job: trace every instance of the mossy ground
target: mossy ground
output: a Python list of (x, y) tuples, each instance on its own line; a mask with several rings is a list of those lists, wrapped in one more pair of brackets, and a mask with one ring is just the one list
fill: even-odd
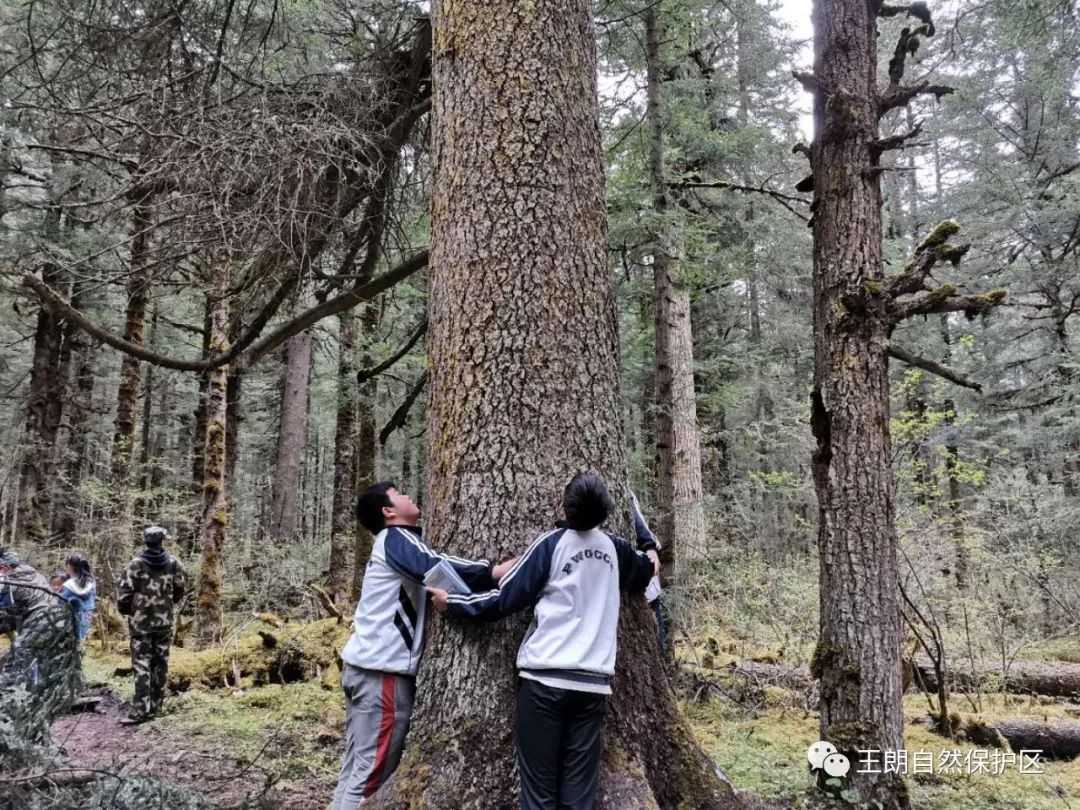
[[(220, 647), (196, 652), (185, 648), (173, 648), (170, 657), (170, 685), (163, 713), (153, 724), (157, 729), (178, 735), (197, 748), (222, 750), (236, 764), (254, 762), (279, 784), (313, 781), (331, 787), (336, 781), (344, 735), (344, 710), (339, 689), (336, 656), (350, 625), (338, 625), (333, 619), (318, 622), (273, 628), (260, 622), (251, 622), (235, 640)], [(124, 643), (115, 643), (105, 648), (92, 640), (87, 647), (83, 665), (87, 683), (107, 686), (126, 701), (133, 694), (133, 678), (114, 674), (131, 666)], [(253, 680), (264, 680), (266, 651), (258, 631), (271, 632), (283, 645), (289, 643), (309, 654), (308, 680), (254, 685)], [(182, 692), (173, 691), (181, 683), (192, 684)], [(236, 684), (235, 672), (243, 673)]]
[[(709, 702), (682, 706), (698, 740), (732, 781), (741, 789), (766, 797), (797, 798), (815, 793), (806, 760), (806, 750), (818, 737), (818, 719), (816, 713), (787, 709), (768, 709), (751, 718), (742, 710), (716, 699)], [(937, 772), (910, 778), (913, 806), (922, 810), (1059, 810), (1080, 803), (1080, 759), (1072, 762), (1044, 762), (1044, 775), (1021, 774), (1015, 765), (999, 775)], [(921, 696), (913, 695), (905, 699), (905, 744), (908, 752), (923, 751), (961, 751), (961, 757), (978, 746), (949, 742), (920, 724), (926, 715), (926, 702)], [(1000, 696), (983, 697), (985, 715), (1066, 716), (1062, 706), (1044, 706), (1015, 696), (1006, 707)], [(956, 708), (971, 709), (956, 702)]]
[[(327, 791), (335, 783), (343, 735), (344, 715), (337, 675), (336, 655), (350, 626), (329, 620), (302, 625), (273, 626), (253, 620), (221, 648), (198, 652), (176, 647), (172, 655), (173, 683), (190, 682), (186, 691), (168, 695), (164, 715), (153, 724), (206, 749), (217, 748), (237, 763), (254, 761), (281, 784), (305, 784)], [(793, 707), (784, 690), (768, 686), (755, 712), (719, 697), (682, 706), (697, 739), (737, 787), (763, 797), (795, 799), (817, 797), (805, 760), (806, 748), (818, 738), (818, 715)], [(1015, 765), (999, 775), (939, 772), (910, 778), (914, 806), (922, 810), (1053, 810), (1080, 805), (1080, 762), (1045, 762), (1043, 775), (1020, 774)], [(279, 641), (296, 646), (312, 662), (311, 679), (288, 683), (252, 683), (265, 677), (266, 650), (257, 631), (272, 632)], [(108, 685), (123, 698), (131, 698), (132, 677), (114, 674), (129, 665), (125, 645), (119, 641), (106, 648), (91, 640), (83, 665), (88, 682)], [(726, 676), (717, 670), (747, 653), (738, 640), (721, 633), (700, 638), (679, 652), (685, 666), (713, 669), (712, 678), (725, 682)], [(946, 741), (926, 728), (927, 703), (923, 696), (909, 695), (905, 701), (907, 751), (960, 751), (962, 756), (978, 746)], [(984, 716), (1076, 717), (1075, 707), (1019, 696), (985, 695), (980, 698)], [(1040, 657), (1070, 661), (1078, 640), (1072, 639), (1040, 652)], [(950, 709), (970, 714), (974, 708), (964, 696), (954, 694)], [(777, 690), (776, 700), (769, 700), (769, 688)], [(707, 655), (711, 668), (700, 665)]]

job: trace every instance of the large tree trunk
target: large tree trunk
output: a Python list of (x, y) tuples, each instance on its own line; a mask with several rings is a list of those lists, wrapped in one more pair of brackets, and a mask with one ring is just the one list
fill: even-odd
[(645, 11), (647, 74), (647, 116), (650, 134), (649, 173), (656, 223), (653, 245), (656, 411), (657, 485), (661, 515), (659, 530), (664, 546), (663, 557), (665, 578), (670, 580), (678, 563), (702, 558), (705, 548), (705, 531), (702, 495), (701, 456), (694, 385), (693, 346), (690, 293), (681, 276), (679, 240), (675, 229), (669, 221), (669, 198), (664, 161), (664, 126), (661, 94), (660, 25), (657, 4), (650, 4)]
[[(208, 372), (208, 389), (205, 426), (203, 493), (203, 513), (201, 525), (201, 552), (196, 601), (196, 625), (198, 635), (205, 640), (216, 641), (221, 637), (222, 620), (220, 598), (222, 583), (222, 558), (226, 540), (227, 508), (225, 469), (227, 453), (226, 442), (227, 388), (228, 365)], [(212, 357), (227, 351), (229, 346), (228, 333), (227, 264), (213, 268), (214, 276), (211, 297), (211, 318), (209, 351)]]
[[(19, 481), (17, 525), (21, 541), (31, 546), (41, 546), (47, 539), (51, 502), (52, 473), (60, 414), (55, 404), (63, 402), (65, 379), (61, 378), (61, 356), (65, 329), (63, 321), (47, 307), (43, 306), (38, 311), (35, 331), (26, 412), (24, 448)], [(62, 283), (61, 271), (51, 263), (43, 269), (43, 280), (55, 288)], [(55, 217), (59, 218), (59, 209), (55, 209)], [(51, 209), (46, 217), (54, 217)]]
[(285, 349), (285, 365), (280, 404), (280, 414), (276, 461), (272, 492), (272, 508), (269, 532), (271, 540), (284, 541), (294, 538), (298, 531), (300, 480), (307, 435), (309, 377), (311, 364), (312, 337), (310, 332), (304, 332), (288, 339)]
[[(877, 157), (871, 146), (877, 135), (879, 113), (876, 78), (876, 4), (860, 0), (815, 0), (813, 13), (815, 36), (815, 138), (810, 152), (814, 183), (813, 233), (815, 372), (810, 423), (818, 446), (813, 454), (814, 477), (819, 505), (820, 637), (813, 659), (812, 673), (821, 680), (820, 734), (856, 763), (858, 749), (898, 750), (903, 747), (900, 610), (889, 427), (888, 324), (874, 308), (853, 306), (883, 284), (881, 200)], [(857, 773), (854, 767), (849, 778), (863, 803), (880, 802), (885, 809), (910, 807), (905, 781), (897, 774)]]
[(355, 317), (351, 311), (340, 314), (338, 387), (334, 455), (334, 484), (328, 583), (329, 594), (336, 602), (344, 597), (351, 582), (349, 563), (349, 548), (355, 537), (352, 484), (356, 453), (356, 389), (354, 348), (355, 344)]
[[(528, 541), (552, 525), (555, 501), (574, 470), (591, 469), (605, 476), (620, 496), (626, 472), (619, 404), (617, 323), (608, 266), (591, 4), (582, 0), (526, 4), (472, 0), (443, 0), (434, 4), (435, 168), (429, 298), (429, 388), (426, 516), (432, 545), (466, 555), (506, 556), (523, 552)], [(514, 660), (528, 617), (518, 619), (483, 627), (445, 619), (433, 620), (417, 685), (416, 713), (402, 767), (376, 797), (376, 807), (509, 808), (517, 804), (513, 733)], [(619, 662), (607, 729), (599, 807), (719, 807), (734, 799), (713, 766), (693, 744), (678, 717), (657, 648), (655, 623), (641, 596), (623, 600)]]

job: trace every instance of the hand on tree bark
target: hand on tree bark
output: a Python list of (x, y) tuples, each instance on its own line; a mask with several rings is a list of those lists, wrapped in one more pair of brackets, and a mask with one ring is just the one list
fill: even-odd
[(426, 589), (431, 596), (434, 607), (440, 612), (446, 612), (447, 608), (447, 604), (448, 592), (437, 588), (428, 587)]
[(658, 554), (655, 549), (649, 549), (646, 553), (648, 557), (652, 560), (654, 567), (654, 575), (659, 575), (661, 568), (660, 560)]

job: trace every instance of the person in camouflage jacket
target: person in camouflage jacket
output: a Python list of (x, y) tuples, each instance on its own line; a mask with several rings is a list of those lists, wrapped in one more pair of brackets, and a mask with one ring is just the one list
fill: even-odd
[(184, 595), (187, 584), (187, 576), (182, 565), (161, 547), (168, 536), (167, 530), (159, 526), (151, 526), (144, 531), (145, 551), (129, 563), (118, 583), (117, 606), (120, 613), (129, 617), (132, 666), (135, 678), (135, 692), (129, 716), (121, 720), (121, 724), (136, 724), (151, 719), (161, 709), (167, 677), (169, 652), (173, 634), (174, 608)]
[(13, 554), (0, 549), (0, 613), (10, 625), (18, 627), (18, 636), (0, 668), (0, 691), (21, 686), (36, 696), (59, 705), (69, 702), (78, 686), (80, 670), (74, 616), (68, 605), (54, 594), (44, 576)]

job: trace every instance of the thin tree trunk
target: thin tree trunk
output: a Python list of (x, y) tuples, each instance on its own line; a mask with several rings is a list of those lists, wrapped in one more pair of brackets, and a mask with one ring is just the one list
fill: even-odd
[[(217, 641), (221, 638), (222, 614), (220, 599), (222, 584), (222, 560), (226, 539), (228, 517), (225, 470), (227, 453), (226, 434), (228, 365), (208, 372), (208, 390), (204, 452), (203, 511), (201, 526), (201, 552), (196, 601), (196, 629), (199, 636), (206, 641)], [(228, 334), (229, 323), (227, 294), (228, 276), (227, 264), (223, 262), (213, 268), (209, 349), (211, 356), (227, 351), (229, 345)]]
[[(231, 367), (227, 382), (226, 448), (226, 478), (232, 490), (235, 479), (235, 473), (240, 451), (239, 435), (241, 423), (243, 419), (242, 407), (243, 373), (239, 367)], [(243, 322), (240, 309), (231, 313), (229, 338), (231, 343), (238, 338), (243, 329)]]
[(301, 469), (306, 445), (307, 433), (309, 377), (311, 365), (312, 336), (310, 332), (304, 332), (289, 339), (285, 348), (285, 366), (281, 392), (279, 429), (272, 497), (272, 510), (269, 531), (270, 539), (277, 541), (286, 541), (295, 538), (299, 527), (299, 501)]
[[(811, 666), (821, 690), (820, 728), (822, 737), (857, 764), (859, 749), (900, 750), (903, 746), (900, 610), (889, 427), (888, 324), (873, 308), (855, 304), (883, 285), (881, 192), (873, 141), (877, 138), (879, 109), (876, 76), (876, 4), (857, 0), (815, 0), (813, 15), (815, 36), (814, 93), (815, 138), (810, 152), (814, 181), (813, 235), (815, 371), (811, 402), (811, 426), (817, 445), (812, 458), (819, 508), (820, 636)], [(855, 766), (847, 778), (863, 804), (877, 802), (887, 810), (911, 806), (903, 777), (893, 773), (858, 773)]]
[[(115, 500), (114, 517), (121, 522), (117, 534), (126, 537), (130, 514), (130, 480), (134, 439), (138, 421), (138, 406), (141, 382), (141, 360), (124, 353), (121, 364), (110, 466), (110, 484)], [(146, 313), (150, 291), (150, 277), (148, 265), (151, 220), (149, 211), (145, 203), (136, 204), (133, 215), (133, 235), (130, 261), (131, 273), (127, 291), (124, 338), (128, 342), (143, 346), (145, 339)], [(121, 555), (110, 553), (110, 560), (115, 567)], [(118, 553), (127, 549), (115, 549)]]
[(340, 314), (338, 388), (338, 394), (334, 452), (334, 489), (328, 583), (328, 592), (335, 601), (339, 601), (347, 595), (351, 580), (349, 564), (349, 551), (355, 537), (355, 525), (352, 487), (356, 457), (356, 412), (357, 408), (355, 347), (356, 337), (355, 316), (351, 311)]
[[(140, 492), (138, 510), (141, 515), (153, 510), (152, 500), (147, 498), (145, 491), (149, 488), (151, 456), (151, 442), (153, 415), (153, 399), (155, 370), (154, 365), (148, 363), (146, 368), (142, 385), (142, 410), (140, 422), (140, 438), (138, 467), (139, 473), (138, 488)], [(158, 309), (154, 305), (150, 326), (150, 344), (155, 345), (159, 319)]]
[[(75, 367), (74, 378), (74, 391), (69, 403), (67, 424), (69, 436), (66, 459), (61, 483), (62, 487), (56, 525), (58, 544), (70, 546), (75, 543), (81, 507), (80, 488), (87, 460), (87, 430), (92, 404), (95, 379), (94, 364), (97, 349), (80, 330), (73, 329), (70, 338)], [(81, 290), (81, 284), (77, 282), (72, 297), (73, 304), (79, 307), (86, 306)]]
[[(431, 544), (467, 556), (520, 554), (529, 539), (553, 524), (555, 500), (574, 470), (591, 469), (605, 476), (620, 497), (627, 469), (619, 411), (617, 319), (606, 254), (606, 226), (596, 90), (596, 55), (590, 3), (574, 0), (529, 5), (479, 0), (442, 0), (434, 4), (434, 180), (429, 298), (426, 516)], [(529, 617), (482, 627), (444, 619), (431, 621), (408, 749), (396, 774), (375, 798), (375, 807), (507, 808), (515, 805), (518, 781), (513, 762), (514, 659)], [(656, 644), (656, 626), (641, 595), (625, 599), (621, 610), (619, 667), (610, 706), (598, 807), (721, 807), (732, 797), (678, 719)], [(454, 745), (445, 744), (446, 729), (454, 729)]]
[[(947, 481), (947, 518), (948, 530), (954, 546), (954, 576), (958, 588), (964, 591), (968, 582), (969, 560), (970, 555), (966, 545), (960, 474), (960, 461), (959, 442), (956, 430), (957, 412), (955, 401), (950, 398), (941, 403), (945, 413), (944, 424), (949, 431), (945, 447), (945, 470)], [(944, 349), (944, 362), (949, 365), (952, 356), (951, 347), (952, 343), (948, 316), (943, 314), (940, 321), (940, 326)]]
[(706, 538), (702, 494), (700, 437), (698, 433), (693, 363), (693, 342), (690, 293), (682, 279), (679, 264), (680, 240), (674, 226), (668, 222), (669, 204), (664, 158), (664, 128), (661, 93), (660, 26), (658, 7), (654, 4), (645, 9), (647, 73), (647, 119), (650, 133), (649, 172), (656, 223), (653, 246), (657, 453), (657, 477), (660, 512), (660, 532), (664, 545), (663, 561), (665, 579), (672, 579), (677, 565), (704, 556)]
[[(199, 378), (196, 405), (189, 422), (191, 429), (189, 442), (191, 466), (190, 491), (191, 490), (190, 511), (184, 509), (178, 530), (179, 543), (189, 555), (195, 553), (199, 547), (200, 537), (200, 526), (204, 500), (203, 486), (205, 465), (206, 425), (210, 374), (202, 374)], [(202, 356), (209, 356), (212, 328), (212, 295), (208, 294), (205, 302), (202, 338)]]
[[(377, 446), (375, 408), (377, 380), (373, 378), (358, 385), (356, 404), (356, 420), (357, 446), (354, 467), (355, 484), (354, 492), (359, 493), (375, 482)], [(372, 550), (373, 536), (358, 522), (354, 522), (354, 546), (351, 598), (356, 601), (359, 597), (364, 572)], [(380, 312), (375, 304), (368, 302), (363, 305), (361, 319), (361, 334), (364, 348), (361, 358), (362, 367), (369, 368), (374, 364), (374, 356), (369, 350), (380, 319)]]

